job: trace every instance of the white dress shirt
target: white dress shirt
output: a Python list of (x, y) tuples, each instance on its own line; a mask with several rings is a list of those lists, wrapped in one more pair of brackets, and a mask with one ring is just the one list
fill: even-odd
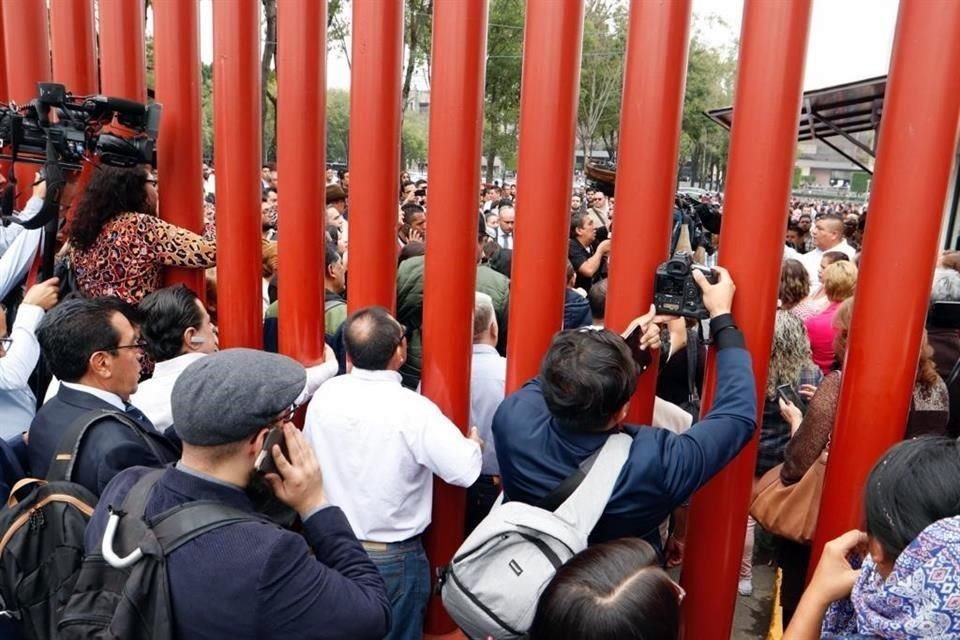
[(494, 415), (505, 395), (506, 359), (499, 355), (495, 347), (484, 344), (474, 344), (471, 366), (470, 395), (471, 403), (470, 424), (477, 427), (484, 444), (482, 455), (482, 475), (500, 475), (492, 431), (492, 423)]
[(126, 405), (121, 397), (113, 393), (94, 387), (78, 383), (67, 382), (63, 381), (59, 385), (78, 391), (90, 394), (110, 404), (122, 412), (126, 412)]
[[(13, 289), (21, 283), (27, 274), (39, 247), (43, 233), (41, 229), (24, 230), (15, 233), (13, 238), (0, 258), (0, 299), (5, 298)], [(31, 219), (39, 212), (43, 204), (42, 199), (32, 196), (18, 217), (24, 220)]]
[(846, 254), (851, 261), (856, 257), (856, 250), (844, 240), (837, 245), (824, 251), (820, 249), (816, 248), (807, 253), (802, 255), (799, 259), (806, 269), (810, 278), (811, 290), (815, 289), (820, 285), (820, 281), (818, 273), (821, 260), (824, 253), (837, 251)]
[(42, 307), (29, 304), (20, 304), (10, 335), (12, 342), (6, 353), (0, 360), (0, 437), (7, 440), (27, 430), (36, 412), (36, 400), (28, 385), (29, 378), (39, 359), (40, 348), (35, 335), (35, 328), (44, 315)]
[(354, 368), (350, 373), (333, 379), (318, 390), (308, 407), (303, 433), (316, 453), (322, 471), (325, 492), (330, 502), (342, 509), (358, 539), (386, 543), (404, 541), (422, 533), (431, 522), (434, 473), (450, 484), (467, 488), (475, 482), (481, 471), (481, 450), (477, 443), (463, 436), (459, 429), (428, 399), (402, 386), (400, 373), (391, 370), (373, 371)]
[[(142, 411), (153, 423), (160, 432), (173, 425), (171, 398), (173, 387), (181, 373), (191, 364), (207, 354), (200, 352), (190, 352), (156, 364), (152, 378), (139, 384), (137, 391), (131, 396), (130, 403)], [(306, 369), (307, 378), (304, 390), (294, 403), (300, 405), (307, 401), (322, 384), (337, 374), (338, 364), (334, 358), (330, 361)]]
[(512, 250), (513, 248), (514, 235), (505, 233), (497, 226), (495, 230), (497, 244), (502, 248)]

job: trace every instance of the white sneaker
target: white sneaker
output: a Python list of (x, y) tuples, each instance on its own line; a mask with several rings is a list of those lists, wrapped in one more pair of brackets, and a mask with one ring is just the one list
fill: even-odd
[(752, 577), (738, 579), (738, 595), (746, 597), (751, 596), (753, 592)]

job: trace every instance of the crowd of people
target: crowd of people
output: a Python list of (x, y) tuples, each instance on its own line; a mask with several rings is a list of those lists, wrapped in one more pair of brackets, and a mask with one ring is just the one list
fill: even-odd
[[(264, 351), (218, 348), (215, 185), (212, 169), (205, 164), (205, 230), (199, 235), (158, 218), (158, 175), (149, 168), (98, 168), (80, 198), (59, 254), (60, 276), (21, 290), (0, 280), (5, 299), (0, 359), (3, 455), (19, 456), (30, 478), (56, 473), (63, 450), (72, 451), (71, 480), (98, 499), (84, 537), (87, 554), (99, 553), (111, 516), (154, 468), (164, 469), (143, 505), (146, 519), (183, 504), (206, 500), (273, 520), (243, 520), (193, 537), (168, 556), (167, 570), (175, 636), (186, 638), (420, 638), (432, 584), (422, 538), (431, 525), (435, 477), (466, 490), (465, 530), (469, 534), (503, 500), (540, 505), (615, 432), (632, 437), (628, 459), (584, 551), (559, 568), (539, 599), (529, 638), (679, 638), (682, 591), (666, 570), (683, 564), (687, 505), (692, 495), (727, 465), (760, 430), (755, 487), (769, 477), (786, 489), (823, 470), (837, 409), (867, 211), (862, 207), (824, 202), (791, 201), (767, 382), (757, 398), (750, 356), (731, 312), (736, 285), (723, 264), (719, 237), (704, 230), (705, 243), (687, 247), (716, 269), (717, 283), (695, 274), (710, 319), (703, 322), (646, 314), (638, 318), (640, 347), (659, 358), (658, 374), (643, 370), (624, 338), (604, 326), (615, 200), (606, 186), (572, 189), (562, 331), (554, 336), (537, 375), (511, 394), (505, 393), (507, 320), (510, 282), (517, 216), (524, 216), (513, 184), (485, 185), (479, 193), (469, 430), (464, 434), (419, 388), (422, 371), (424, 262), (430, 212), (427, 181), (401, 174), (396, 223), (397, 312), (374, 306), (348, 312), (350, 201), (349, 170), (326, 171), (324, 272), (324, 292), (325, 360), (308, 368), (278, 353), (277, 236), (283, 232), (276, 168), (266, 163), (260, 177), (262, 190)], [(904, 441), (877, 463), (867, 484), (865, 532), (850, 532), (828, 546), (809, 586), (804, 588), (811, 541), (789, 535), (774, 538), (786, 637), (960, 638), (960, 603), (934, 570), (955, 581), (960, 540), (960, 390), (960, 318), (950, 306), (960, 302), (960, 253), (948, 253), (939, 261)], [(0, 274), (21, 273), (37, 251), (39, 237), (14, 228), (0, 229)], [(653, 425), (626, 424), (630, 399), (642, 375), (657, 375)], [(166, 266), (206, 270), (207, 291), (161, 286)], [(754, 543), (762, 518), (748, 519), (738, 591), (751, 596)], [(716, 356), (716, 395), (701, 417), (706, 342)], [(39, 210), (45, 184), (39, 179), (23, 218)], [(97, 425), (75, 435), (94, 411)], [(301, 407), (302, 432), (291, 422)]]

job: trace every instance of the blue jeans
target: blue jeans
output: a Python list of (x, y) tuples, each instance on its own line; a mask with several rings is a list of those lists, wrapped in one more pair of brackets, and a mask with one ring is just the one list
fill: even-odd
[(421, 640), (426, 607), (430, 593), (430, 583), (429, 564), (419, 536), (403, 542), (383, 544), (363, 542), (364, 546), (370, 558), (377, 567), (386, 584), (386, 592), (391, 604), (392, 616), (391, 630), (384, 640)]

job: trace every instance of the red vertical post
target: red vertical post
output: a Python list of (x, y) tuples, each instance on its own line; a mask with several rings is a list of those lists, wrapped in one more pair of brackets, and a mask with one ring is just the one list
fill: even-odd
[[(960, 4), (943, 0), (934, 2), (904, 1), (900, 6), (890, 66), (870, 206), (870, 223), (865, 237), (838, 407), (810, 568), (814, 568), (824, 544), (845, 531), (862, 526), (864, 483), (873, 464), (891, 445), (903, 439), (910, 405), (937, 247), (942, 210), (957, 138), (960, 97), (952, 88), (960, 74)], [(895, 266), (897, 286), (890, 286), (890, 266)]]
[(3, 8), (4, 3), (0, 3), (0, 102), (6, 103), (9, 102), (8, 83), (8, 79), (6, 66), (5, 35), (4, 31)]
[(8, 98), (22, 105), (37, 97), (37, 82), (50, 81), (50, 53), (47, 26), (47, 12), (45, 0), (3, 0), (2, 6), (3, 12), (4, 42)]
[(215, 154), (217, 173), (217, 217), (218, 263), (220, 339), (222, 347), (247, 347), (258, 348), (262, 347), (261, 200), (260, 164), (261, 159), (260, 78), (260, 4), (258, 0), (233, 0), (229, 2), (214, 2), (214, 64)]
[(279, 234), (279, 299), (283, 301), (283, 312), (279, 317), (279, 347), (281, 352), (309, 365), (322, 360), (324, 344), (323, 284), (324, 258), (324, 215), (317, 208), (317, 175), (323, 175), (325, 148), (325, 113), (326, 3), (313, 0), (286, 0), (278, 5), (278, 31), (281, 35), (278, 53), (278, 143), (279, 207), (283, 214), (282, 230)]
[(349, 153), (351, 180), (350, 201), (349, 278), (348, 306), (350, 311), (371, 305), (394, 309), (396, 303), (397, 227), (399, 205), (401, 66), (403, 47), (403, 0), (353, 0), (352, 60)]
[[(45, 0), (2, 0), (7, 85), (7, 98), (20, 104), (25, 104), (37, 97), (37, 83), (50, 81), (51, 77), (49, 43), (47, 25), (47, 9)], [(16, 167), (17, 185), (17, 208), (24, 206), (31, 193), (30, 185), (37, 167), (20, 162)]]
[[(764, 397), (773, 330), (783, 246), (802, 93), (803, 70), (812, 1), (774, 2), (747, 0), (745, 4), (734, 107), (735, 121), (732, 129), (723, 227), (721, 234), (721, 263), (728, 268), (737, 285), (733, 313), (744, 334), (751, 356), (758, 400)], [(756, 435), (742, 453), (693, 497), (682, 582), (688, 594), (683, 609), (686, 639), (729, 639), (732, 625), (738, 575), (756, 456)], [(711, 397), (717, 374), (711, 362), (707, 397)]]
[(97, 93), (99, 85), (97, 72), (94, 15), (93, 0), (50, 0), (50, 28), (52, 43), (53, 73), (54, 81), (65, 84), (68, 90), (77, 95), (88, 95)]
[(570, 190), (557, 188), (557, 181), (567, 184), (573, 172), (574, 135), (577, 115), (584, 5), (583, 0), (529, 0), (526, 7), (522, 69), (518, 178), (517, 182), (519, 210), (517, 218), (510, 301), (510, 329), (508, 337), (507, 392), (511, 392), (535, 375), (554, 334), (561, 328), (568, 241)]
[[(470, 388), (478, 218), (475, 195), (479, 187), (486, 53), (487, 0), (461, 0), (454, 2), (439, 2), (434, 5), (431, 81), (432, 93), (430, 125), (431, 208), (442, 213), (431, 218), (425, 266), (423, 393), (465, 432), (469, 426)], [(434, 484), (433, 525), (428, 531), (425, 545), (433, 568), (447, 564), (463, 539), (465, 491), (439, 481)], [(438, 596), (434, 596), (427, 611), (426, 633), (446, 634), (456, 628), (444, 611)]]
[(101, 92), (106, 95), (125, 98), (146, 103), (145, 5), (142, 0), (99, 0)]
[[(606, 318), (606, 326), (617, 332), (624, 331), (632, 319), (647, 312), (653, 299), (654, 275), (657, 265), (666, 258), (669, 248), (685, 80), (691, 0), (661, 1), (631, 0), (622, 103), (616, 189), (617, 211), (613, 244)], [(651, 368), (641, 376), (631, 403), (629, 420), (636, 423), (651, 424), (658, 365), (655, 358)]]
[[(159, 207), (161, 216), (164, 220), (202, 234), (204, 224), (203, 213), (201, 98), (199, 6), (197, 0), (164, 0), (154, 4), (155, 58), (164, 62), (157, 66), (155, 77), (157, 102), (163, 105), (162, 132), (158, 139), (158, 162), (162, 185)], [(165, 274), (166, 285), (182, 283), (203, 297), (205, 293), (204, 270), (168, 268)]]

